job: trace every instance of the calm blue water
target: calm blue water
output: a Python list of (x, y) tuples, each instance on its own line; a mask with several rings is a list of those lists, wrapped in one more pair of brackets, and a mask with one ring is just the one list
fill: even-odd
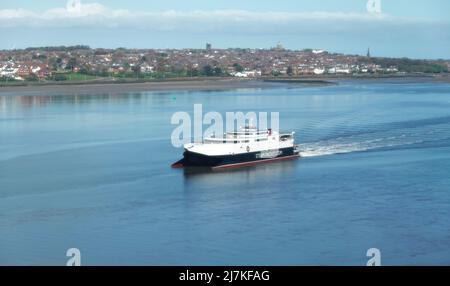
[[(396, 84), (344, 82), (338, 86), (303, 88), (292, 86), (269, 89), (251, 89), (217, 92), (142, 93), (62, 96), (32, 96), (13, 94), (0, 96), (0, 264), (65, 265), (67, 248), (80, 248), (82, 264), (159, 265), (209, 264), (316, 265), (365, 265), (367, 248), (380, 248), (384, 265), (450, 264), (450, 84)], [(301, 143), (304, 159), (216, 173), (191, 173), (172, 169), (168, 166), (181, 157), (182, 150), (172, 148), (170, 135), (175, 126), (170, 124), (171, 115), (177, 111), (193, 112), (194, 103), (202, 103), (204, 111), (279, 111), (282, 130), (296, 130), (296, 140)]]

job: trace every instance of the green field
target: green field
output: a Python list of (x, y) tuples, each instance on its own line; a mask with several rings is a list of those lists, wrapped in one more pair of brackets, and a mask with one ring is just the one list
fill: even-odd
[(70, 81), (84, 81), (91, 80), (99, 78), (103, 78), (102, 77), (98, 77), (96, 76), (83, 74), (72, 72), (70, 73), (65, 73), (63, 74), (69, 82)]

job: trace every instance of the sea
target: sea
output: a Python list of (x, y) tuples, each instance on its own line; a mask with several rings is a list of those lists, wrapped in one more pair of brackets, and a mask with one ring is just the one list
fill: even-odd
[[(364, 265), (372, 258), (369, 249), (379, 249), (381, 265), (450, 265), (450, 84), (414, 81), (344, 80), (335, 85), (317, 86), (287, 83), (272, 84), (269, 88), (247, 88), (222, 91), (200, 91), (57, 94), (18, 92), (0, 93), (0, 265), (67, 265), (69, 248), (78, 248), (82, 265)], [(179, 111), (193, 115), (195, 104), (202, 104), (203, 112), (278, 112), (280, 129), (294, 132), (303, 157), (295, 160), (220, 171), (172, 169), (170, 165), (182, 157), (183, 150), (172, 145), (171, 135), (178, 125), (171, 123), (172, 116)]]

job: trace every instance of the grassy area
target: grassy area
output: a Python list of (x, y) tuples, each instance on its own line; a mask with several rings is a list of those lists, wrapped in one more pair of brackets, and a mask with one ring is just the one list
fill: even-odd
[(47, 80), (60, 81), (88, 81), (93, 80), (112, 79), (110, 78), (118, 79), (143, 80), (158, 79), (173, 78), (186, 77), (186, 73), (164, 72), (166, 73), (135, 73), (131, 72), (115, 73), (105, 73), (96, 75), (90, 74), (86, 74), (75, 72), (59, 72), (54, 74)]
[(188, 75), (184, 72), (165, 72), (141, 73), (125, 72), (123, 73), (117, 73), (112, 75), (112, 77), (116, 78), (131, 79), (155, 79), (174, 78), (185, 77)]
[(83, 74), (73, 72), (67, 73), (61, 74), (65, 76), (66, 80), (71, 81), (86, 81), (95, 79), (100, 78), (102, 78), (96, 76)]

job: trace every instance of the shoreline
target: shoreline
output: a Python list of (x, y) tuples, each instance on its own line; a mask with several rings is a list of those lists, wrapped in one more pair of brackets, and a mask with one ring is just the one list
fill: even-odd
[(245, 88), (260, 88), (264, 87), (261, 81), (256, 80), (216, 79), (199, 79), (197, 80), (172, 80), (144, 82), (107, 82), (75, 83), (30, 85), (14, 86), (6, 86), (0, 87), (0, 96), (4, 96), (10, 93), (23, 93), (23, 95), (52, 95), (56, 94), (60, 95), (73, 94), (112, 93), (143, 92), (148, 91), (148, 92), (157, 91), (163, 92), (176, 91), (210, 91), (227, 90)]
[(250, 79), (231, 78), (177, 79), (155, 80), (145, 82), (139, 81), (83, 82), (45, 83), (40, 83), (17, 85), (0, 86), (0, 96), (17, 95), (17, 93), (23, 93), (20, 95), (56, 95), (105, 93), (149, 92), (158, 91), (162, 92), (179, 91), (221, 91), (237, 89), (256, 88), (273, 88), (286, 87), (286, 85), (297, 85), (305, 87), (311, 87), (337, 85), (341, 82), (352, 81), (371, 82), (402, 83), (450, 83), (450, 75), (405, 75), (403, 76), (385, 76), (375, 77), (371, 76), (359, 77), (338, 76), (332, 77), (274, 77)]

